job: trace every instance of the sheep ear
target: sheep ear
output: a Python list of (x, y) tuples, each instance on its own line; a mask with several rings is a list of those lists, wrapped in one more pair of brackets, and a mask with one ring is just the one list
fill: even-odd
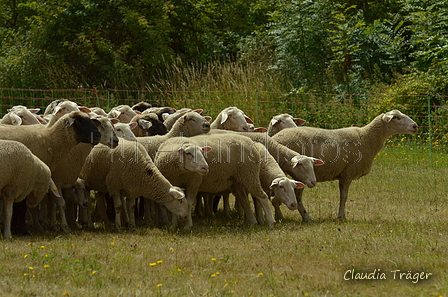
[(178, 152), (181, 154), (185, 152), (185, 151), (182, 147), (178, 149)]
[(114, 118), (118, 118), (120, 114), (121, 113), (115, 110), (114, 110), (110, 113), (110, 117)]
[(326, 163), (322, 160), (317, 158), (313, 158), (314, 164), (314, 166), (320, 166), (325, 164)]
[(11, 113), (10, 116), (12, 125), (13, 125), (17, 126), (22, 124), (22, 118), (17, 115), (13, 113)]
[(301, 164), (301, 156), (294, 156), (291, 160), (291, 164), (294, 169), (298, 164)]
[(112, 123), (114, 125), (120, 122), (119, 120), (115, 118), (111, 118), (110, 120)]
[(142, 114), (140, 111), (136, 110), (134, 110), (135, 113), (139, 115)]
[(97, 120), (99, 119), (92, 118), (94, 119), (91, 119), (96, 126), (97, 127), (98, 127), (102, 124), (101, 121)]
[(298, 118), (293, 118), (294, 123), (298, 126), (300, 126), (306, 123), (306, 120), (305, 120)]
[(247, 123), (251, 124), (255, 124), (254, 123), (248, 116), (244, 115), (245, 118)]
[(212, 120), (212, 117), (210, 116), (204, 116), (205, 119), (209, 122), (213, 121)]
[(255, 128), (254, 131), (255, 132), (259, 133), (263, 133), (267, 132), (267, 129), (263, 127), (257, 127), (259, 128)]
[(384, 120), (387, 124), (388, 123), (393, 119), (393, 115), (389, 113), (387, 113), (383, 115), (383, 122)]
[(139, 121), (138, 119), (138, 123), (144, 130), (145, 128), (145, 130), (150, 128), (151, 126), (152, 128), (152, 122), (142, 119), (140, 119)]
[(220, 124), (222, 124), (226, 122), (228, 118), (228, 115), (225, 111), (222, 115), (221, 119)]
[(27, 110), (34, 114), (37, 114), (40, 110), (40, 108), (32, 108)]
[(291, 182), (293, 182), (296, 189), (300, 189), (305, 187), (305, 184), (301, 182), (290, 179)]
[(279, 179), (277, 178), (275, 179), (274, 179), (269, 187), (269, 189), (271, 189), (279, 184)]
[(274, 118), (272, 120), (271, 118), (270, 125), (272, 126), (276, 125), (279, 121), (278, 119)]
[(195, 112), (199, 114), (202, 114), (203, 113), (203, 109), (195, 109), (197, 110), (192, 110)]
[(171, 114), (167, 113), (163, 113), (162, 115), (162, 119), (165, 121), (169, 116)]
[(78, 107), (81, 112), (87, 113), (91, 113), (91, 110), (88, 108), (84, 106), (80, 106)]
[(200, 149), (205, 153), (206, 153), (212, 150), (213, 149), (209, 146), (205, 146)]
[(170, 188), (169, 193), (176, 199), (180, 200), (184, 198), (185, 197), (184, 193), (175, 188)]
[(73, 125), (75, 121), (75, 118), (71, 117), (69, 117), (66, 122), (67, 123), (67, 127), (69, 127)]
[(59, 191), (53, 180), (50, 177), (50, 182), (49, 187), (52, 193), (57, 197), (61, 197), (61, 194), (60, 196)]
[(136, 126), (137, 128), (138, 123), (136, 122), (131, 122), (133, 123), (129, 123), (129, 126), (131, 130), (135, 128)]

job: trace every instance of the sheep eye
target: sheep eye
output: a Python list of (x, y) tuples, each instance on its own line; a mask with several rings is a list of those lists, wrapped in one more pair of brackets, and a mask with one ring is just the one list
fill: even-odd
[(393, 119), (401, 120), (401, 117), (397, 116), (394, 116)]

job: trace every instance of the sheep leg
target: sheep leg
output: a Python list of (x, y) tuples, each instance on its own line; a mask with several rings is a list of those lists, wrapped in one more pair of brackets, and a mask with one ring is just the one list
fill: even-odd
[(123, 205), (120, 193), (110, 193), (111, 198), (112, 197), (114, 205), (115, 213), (115, 227), (117, 231), (121, 231), (121, 216), (124, 205)]
[(204, 215), (204, 208), (203, 199), (203, 195), (202, 193), (198, 193), (196, 199), (195, 211), (194, 211), (196, 216), (199, 217), (203, 217)]
[(130, 229), (134, 229), (136, 228), (135, 217), (135, 210), (136, 198), (127, 198), (127, 201), (129, 220), (129, 227)]
[(110, 227), (110, 223), (109, 219), (107, 215), (107, 211), (106, 200), (105, 194), (103, 193), (98, 192), (97, 194), (96, 192), (96, 199), (97, 201), (96, 206), (97, 206), (100, 217), (103, 221), (106, 227)]
[(67, 222), (66, 218), (65, 213), (66, 204), (61, 192), (59, 193), (61, 197), (55, 197), (57, 196), (53, 195), (52, 194), (53, 200), (56, 204), (57, 207), (59, 211), (60, 221), (60, 226), (63, 232), (66, 233), (70, 233), (70, 229)]
[(276, 221), (280, 221), (284, 219), (284, 217), (282, 213), (280, 208), (281, 202), (275, 196), (271, 201), (273, 206), (275, 210), (275, 214), (274, 217)]
[(240, 205), (243, 210), (244, 214), (244, 223), (248, 225), (256, 225), (257, 221), (251, 209), (249, 200), (247, 195), (240, 185), (236, 186), (237, 185), (233, 186), (232, 187), (232, 191), (236, 199), (236, 203)]
[(38, 232), (39, 233), (44, 233), (45, 231), (40, 222), (39, 218), (40, 210), (38, 206), (34, 207), (29, 209), (32, 218), (34, 231)]
[(11, 231), (11, 224), (13, 212), (13, 200), (8, 198), (6, 195), (3, 197), (4, 201), (4, 238), (6, 239), (10, 239), (12, 238)]
[[(303, 189), (296, 189), (295, 191), (297, 203), (297, 208), (304, 222), (312, 222), (313, 220), (311, 219), (303, 205), (302, 201)], [(280, 213), (281, 215), (281, 210)]]
[(345, 215), (345, 205), (347, 200), (349, 187), (351, 183), (351, 180), (339, 180), (340, 200), (339, 210), (338, 215), (338, 220), (343, 221), (345, 221), (346, 220)]
[(264, 219), (263, 211), (262, 210), (262, 206), (259, 200), (254, 198), (253, 199), (254, 206), (255, 212), (255, 214), (258, 224), (264, 224), (265, 220)]
[(223, 200), (223, 208), (225, 217), (230, 220), (231, 218), (231, 212), (229, 198), (230, 194), (228, 193), (226, 193), (222, 195)]
[(269, 229), (273, 229), (275, 224), (275, 221), (272, 214), (269, 203), (269, 200), (265, 194), (266, 197), (258, 198), (260, 197), (255, 197), (260, 203), (265, 214), (265, 216)]

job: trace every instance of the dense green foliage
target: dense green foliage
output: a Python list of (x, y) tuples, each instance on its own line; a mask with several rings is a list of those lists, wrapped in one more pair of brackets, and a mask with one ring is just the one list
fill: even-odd
[[(99, 88), (144, 89), (148, 86), (154, 86), (168, 77), (173, 65), (198, 69), (211, 62), (222, 61), (226, 62), (259, 63), (281, 82), (283, 91), (316, 92), (351, 94), (385, 93), (393, 97), (415, 81), (422, 83), (415, 88), (418, 92), (443, 95), (447, 88), (443, 78), (447, 71), (448, 42), (447, 7), (442, 0), (383, 0), (379, 1), (301, 0), (276, 1), (268, 0), (245, 1), (233, 0), (164, 1), (160, 0), (103, 0), (65, 1), (0, 0), (0, 88), (73, 88), (83, 86)], [(447, 99), (440, 97), (434, 104), (443, 105)]]

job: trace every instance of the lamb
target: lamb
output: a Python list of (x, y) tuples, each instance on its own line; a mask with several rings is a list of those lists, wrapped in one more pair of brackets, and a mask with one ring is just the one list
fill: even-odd
[(237, 131), (242, 132), (247, 132), (249, 130), (247, 123), (254, 124), (252, 120), (244, 114), (244, 112), (236, 107), (227, 107), (219, 113), (215, 120), (211, 124), (211, 129), (220, 129)]
[[(200, 185), (201, 176), (207, 174), (209, 170), (209, 167), (203, 155), (212, 149), (208, 146), (200, 147), (181, 138), (173, 138), (160, 146), (154, 159), (154, 163), (163, 175), (174, 185), (185, 189), (185, 193), (189, 206), (188, 221), (188, 226), (192, 226), (192, 222), (191, 209), (197, 192)], [(172, 221), (172, 227), (173, 229), (177, 227), (177, 219), (174, 217)]]
[(178, 119), (171, 130), (167, 134), (163, 135), (159, 135), (147, 137), (137, 137), (137, 141), (144, 146), (151, 158), (154, 158), (158, 148), (162, 143), (170, 138), (175, 137), (181, 136), (186, 137), (190, 137), (195, 135), (208, 133), (210, 129), (210, 123), (202, 116), (195, 112), (189, 112), (184, 115)]
[[(318, 182), (339, 180), (340, 198), (338, 217), (339, 220), (345, 220), (345, 208), (349, 187), (352, 181), (370, 173), (373, 159), (382, 148), (389, 137), (395, 134), (414, 134), (418, 131), (418, 126), (411, 118), (397, 110), (393, 110), (379, 115), (368, 124), (362, 127), (351, 127), (331, 130), (327, 129), (308, 127), (286, 128), (271, 138), (298, 152), (312, 156), (322, 158), (326, 163), (325, 167), (315, 169), (316, 178)], [(304, 222), (312, 220), (304, 210), (301, 214)], [(303, 192), (299, 191), (297, 198), (301, 202)]]
[(3, 199), (5, 219), (4, 224), (4, 239), (11, 239), (11, 222), (14, 202), (19, 202), (27, 198), (26, 202), (27, 206), (31, 209), (35, 208), (40, 202), (44, 196), (49, 190), (57, 190), (51, 179), (51, 172), (48, 166), (38, 158), (23, 144), (16, 141), (6, 140), (0, 140), (0, 167), (2, 168), (0, 176), (0, 197)]
[(159, 135), (165, 135), (168, 131), (164, 124), (160, 121), (156, 114), (152, 113), (143, 114), (137, 115), (131, 119), (130, 123), (134, 123), (138, 125), (133, 129), (133, 134), (137, 137), (141, 137)]
[(2, 124), (11, 125), (30, 125), (39, 124), (41, 123), (35, 114), (41, 109), (28, 109), (27, 107), (23, 106), (15, 106), (10, 109), (8, 109), (8, 113), (3, 117), (0, 123)]
[(119, 120), (120, 122), (125, 123), (129, 123), (132, 119), (132, 118), (136, 116), (139, 112), (138, 113), (132, 109), (129, 105), (120, 105), (115, 107), (114, 107), (109, 111), (108, 116), (110, 118), (114, 118)]
[(286, 128), (290, 128), (299, 126), (303, 125), (306, 121), (302, 119), (298, 118), (293, 118), (291, 115), (287, 114), (279, 114), (281, 115), (277, 115), (272, 118), (268, 127), (268, 136), (272, 136), (279, 132), (280, 131)]
[[(104, 194), (108, 192), (113, 199), (115, 211), (115, 226), (117, 230), (121, 230), (121, 217), (125, 196), (129, 201), (129, 224), (131, 228), (135, 227), (134, 212), (133, 208), (137, 197), (142, 196), (153, 200), (166, 206), (170, 211), (181, 219), (186, 219), (188, 212), (188, 205), (183, 192), (179, 188), (172, 186), (170, 182), (163, 176), (154, 164), (143, 146), (136, 142), (132, 142), (124, 140), (120, 140), (120, 145), (114, 149), (110, 149), (103, 145), (99, 145), (93, 148), (81, 171), (80, 177), (86, 181), (86, 186), (90, 189), (98, 191), (99, 196), (98, 205), (103, 220), (107, 221), (107, 216), (104, 207)], [(126, 211), (122, 212), (126, 215)]]
[(269, 200), (260, 183), (260, 169), (262, 157), (260, 155), (259, 151), (253, 148), (253, 143), (249, 138), (235, 134), (229, 134), (215, 135), (199, 135), (188, 138), (188, 142), (193, 142), (200, 146), (209, 146), (212, 148), (206, 155), (206, 160), (209, 166), (209, 173), (201, 177), (201, 184), (198, 191), (212, 194), (221, 193), (227, 191), (234, 185), (240, 185), (239, 189), (244, 189), (255, 198), (259, 200), (265, 213), (267, 223), (271, 230), (274, 226), (275, 222), (269, 206)]

